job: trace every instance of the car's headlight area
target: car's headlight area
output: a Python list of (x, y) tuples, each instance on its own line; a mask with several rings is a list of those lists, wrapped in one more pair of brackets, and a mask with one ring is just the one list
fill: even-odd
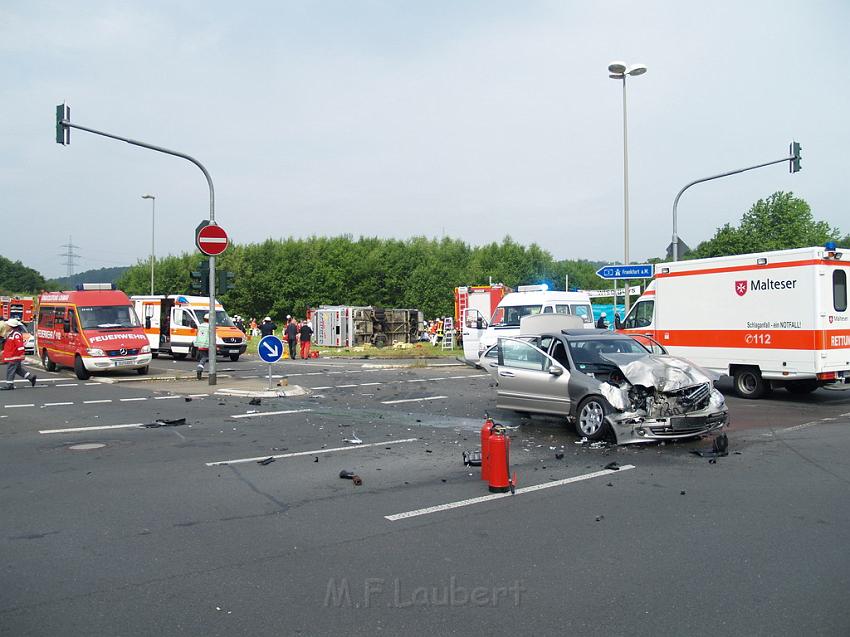
[(89, 356), (96, 357), (102, 357), (106, 356), (105, 352), (101, 349), (97, 348), (89, 348), (86, 350)]
[(151, 350), (149, 345), (146, 345), (142, 347), (140, 351), (141, 354), (148, 354), (152, 351)]

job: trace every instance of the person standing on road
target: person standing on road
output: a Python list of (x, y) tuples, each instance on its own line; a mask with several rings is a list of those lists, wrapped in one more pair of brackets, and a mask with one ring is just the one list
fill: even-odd
[(305, 360), (310, 357), (311, 341), (311, 337), (313, 333), (313, 330), (309, 322), (305, 319), (302, 323), (300, 329), (300, 350), (301, 358)]
[(296, 345), (298, 333), (298, 328), (294, 319), (290, 317), (288, 324), (287, 324), (284, 332), (289, 348), (290, 358), (294, 360), (297, 358), (296, 353)]
[(608, 324), (606, 318), (606, 313), (602, 312), (599, 318), (596, 323), (596, 329), (608, 329)]
[(7, 336), (10, 330), (8, 325), (5, 320), (0, 320), (0, 348), (2, 348), (5, 342)]
[(278, 326), (274, 323), (268, 315), (263, 320), (263, 321), (260, 327), (260, 332), (262, 337), (273, 335)]
[(198, 352), (198, 361), (196, 373), (198, 380), (201, 380), (203, 371), (209, 359), (209, 340), (210, 336), (209, 321), (209, 313), (204, 314), (204, 321), (199, 327), (193, 344)]
[(7, 321), (6, 324), (8, 331), (3, 347), (3, 357), (7, 365), (6, 372), (6, 383), (0, 390), (14, 390), (14, 380), (16, 375), (20, 376), (29, 381), (34, 388), (38, 376), (27, 372), (23, 369), (23, 361), (25, 357), (25, 347), (23, 339), (23, 325), (18, 319), (12, 318)]

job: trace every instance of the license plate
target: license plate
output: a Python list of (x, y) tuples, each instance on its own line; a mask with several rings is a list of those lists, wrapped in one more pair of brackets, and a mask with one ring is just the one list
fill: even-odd
[(131, 366), (136, 364), (136, 360), (117, 360), (119, 361), (115, 361), (115, 365), (118, 366)]

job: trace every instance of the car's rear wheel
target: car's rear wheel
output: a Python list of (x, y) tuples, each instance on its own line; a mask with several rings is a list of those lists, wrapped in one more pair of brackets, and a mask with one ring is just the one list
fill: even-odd
[(576, 431), (579, 436), (594, 441), (601, 440), (605, 435), (608, 426), (604, 418), (610, 413), (610, 407), (606, 401), (600, 397), (592, 396), (583, 400), (578, 407), (576, 421)]
[(742, 398), (747, 399), (757, 399), (762, 397), (768, 390), (768, 386), (762, 377), (757, 367), (743, 367), (734, 372), (734, 387), (737, 395)]
[(140, 375), (147, 375), (149, 371), (149, 366), (143, 366), (145, 367), (137, 368), (137, 373)]
[(230, 354), (229, 357), (232, 362), (235, 362), (239, 360), (240, 356), (240, 354), (236, 353), (238, 354)]
[(172, 357), (176, 360), (181, 360), (181, 361), (186, 359), (187, 355), (186, 353), (172, 353)]
[(90, 372), (86, 369), (80, 356), (75, 356), (74, 369), (76, 375), (79, 380), (88, 380), (91, 376)]
[(44, 369), (49, 372), (54, 372), (56, 369), (56, 364), (50, 360), (49, 355), (45, 348), (42, 353), (42, 357), (41, 358)]

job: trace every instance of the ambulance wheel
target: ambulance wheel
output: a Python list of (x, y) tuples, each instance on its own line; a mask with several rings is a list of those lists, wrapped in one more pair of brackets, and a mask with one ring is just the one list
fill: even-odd
[(610, 408), (607, 403), (603, 398), (596, 396), (590, 396), (582, 401), (579, 405), (575, 424), (577, 434), (591, 441), (597, 441), (603, 439), (606, 433), (608, 426), (604, 417), (610, 413)]
[(49, 356), (46, 349), (42, 353), (42, 362), (44, 369), (50, 372), (54, 372), (56, 369), (56, 364), (50, 360)]
[(801, 380), (799, 381), (792, 381), (787, 384), (786, 388), (790, 393), (798, 395), (807, 394), (816, 390), (819, 386), (818, 382), (813, 380)]
[(186, 359), (187, 355), (186, 353), (172, 353), (172, 357), (176, 360), (181, 360), (181, 361)]
[(157, 352), (153, 352), (152, 354), (152, 358), (155, 359), (157, 359), (159, 355)]
[(145, 367), (137, 368), (136, 372), (140, 375), (147, 375), (149, 371), (149, 366), (143, 366)]
[(740, 397), (746, 399), (757, 399), (762, 397), (768, 390), (768, 386), (762, 377), (758, 368), (752, 367), (741, 367), (734, 374), (734, 386), (736, 394)]
[(239, 360), (240, 354), (230, 354), (229, 357), (232, 362), (235, 362)]
[(89, 380), (91, 373), (86, 369), (80, 356), (75, 356), (74, 370), (76, 375), (79, 380)]

